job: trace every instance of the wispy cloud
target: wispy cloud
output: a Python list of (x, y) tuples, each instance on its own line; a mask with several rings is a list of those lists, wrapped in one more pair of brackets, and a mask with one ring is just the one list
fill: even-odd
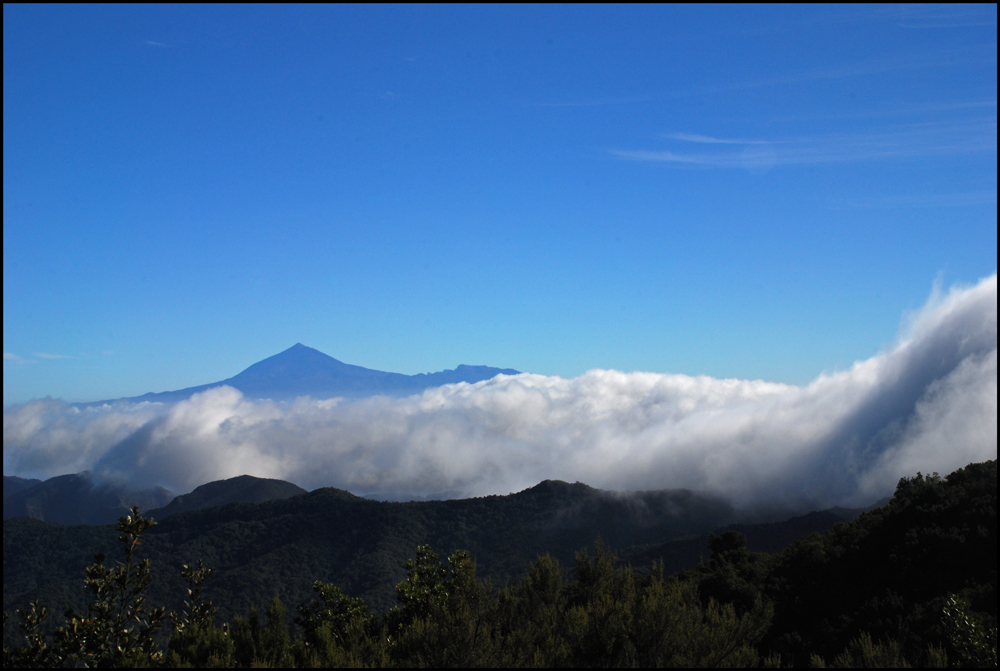
[(736, 33), (746, 35), (758, 35), (787, 32), (805, 34), (814, 29), (850, 23), (877, 24), (906, 28), (938, 28), (997, 25), (994, 6), (985, 3), (957, 5), (941, 4), (918, 4), (910, 3), (893, 5), (830, 5), (807, 15), (772, 17), (764, 25), (751, 25), (739, 28)]
[(770, 122), (781, 122), (811, 120), (836, 120), (867, 119), (929, 115), (985, 109), (997, 109), (997, 99), (983, 100), (937, 102), (921, 103), (911, 103), (889, 107), (871, 108), (867, 109), (816, 114), (800, 114), (771, 117)]
[(41, 359), (49, 360), (72, 359), (77, 358), (73, 356), (54, 353), (38, 352), (34, 352), (33, 355)]
[(164, 43), (150, 40), (145, 40), (145, 44), (149, 46), (159, 47), (162, 48), (168, 46)]
[(709, 85), (689, 91), (686, 95), (691, 95), (756, 89), (761, 88), (885, 74), (889, 72), (928, 69), (936, 69), (996, 62), (996, 47), (995, 43), (990, 47), (971, 45), (960, 49), (942, 50), (932, 53), (906, 54), (890, 57), (875, 58), (772, 76), (763, 78)]
[(996, 188), (953, 193), (910, 194), (850, 200), (845, 200), (834, 203), (834, 207), (853, 208), (890, 209), (916, 207), (925, 208), (932, 207), (960, 207), (997, 204), (997, 191)]
[(685, 151), (640, 149), (609, 149), (608, 154), (627, 160), (724, 168), (746, 168), (766, 162), (776, 165), (807, 165), (916, 158), (991, 152), (996, 153), (997, 129), (995, 116), (953, 121), (937, 121), (899, 125), (875, 133), (841, 133), (812, 137), (742, 140), (723, 140), (708, 136), (683, 133), (665, 134), (668, 139), (703, 145), (734, 145), (744, 147), (738, 151), (724, 150)]
[(3, 352), (3, 359), (5, 362), (9, 362), (13, 364), (28, 364), (37, 363), (37, 361), (30, 359), (26, 359), (21, 357), (14, 353), (10, 352)]
[(4, 472), (35, 477), (88, 469), (140, 485), (157, 484), (182, 492), (209, 481), (243, 474), (286, 479), (306, 487), (334, 486), (369, 495), (454, 493), (476, 495), (517, 491), (547, 478), (582, 481), (605, 489), (630, 490), (682, 487), (720, 494), (741, 505), (817, 506), (864, 503), (891, 492), (899, 477), (921, 471), (945, 472), (973, 461), (997, 458), (997, 279), (995, 274), (973, 286), (934, 291), (928, 303), (908, 320), (895, 346), (844, 371), (821, 375), (805, 386), (745, 380), (594, 369), (575, 379), (524, 374), (473, 384), (445, 385), (408, 398), (375, 398), (349, 403), (302, 398), (290, 403), (250, 400), (228, 386), (213, 389), (171, 406), (125, 403), (84, 410), (48, 399), (4, 409)]
[(765, 144), (770, 144), (767, 140), (738, 139), (733, 139), (719, 138), (696, 134), (686, 133), (666, 133), (661, 135), (668, 139), (705, 144), (735, 144), (742, 145)]
[(763, 88), (784, 87), (817, 82), (881, 75), (897, 71), (946, 68), (991, 63), (996, 63), (996, 43), (991, 46), (971, 45), (964, 48), (917, 54), (902, 54), (898, 56), (867, 59), (823, 67), (790, 72), (756, 79), (712, 83), (681, 90), (639, 93), (630, 95), (606, 96), (575, 100), (547, 101), (528, 103), (535, 107), (584, 107), (643, 103), (746, 91)]
[(639, 103), (654, 101), (672, 97), (676, 97), (676, 95), (667, 93), (659, 94), (637, 95), (628, 96), (593, 98), (589, 99), (565, 101), (550, 101), (533, 103), (532, 106), (539, 107), (590, 107)]
[(970, 5), (938, 4), (916, 5), (911, 4), (901, 8), (896, 25), (905, 28), (930, 29), (938, 29), (997, 26), (996, 5)]

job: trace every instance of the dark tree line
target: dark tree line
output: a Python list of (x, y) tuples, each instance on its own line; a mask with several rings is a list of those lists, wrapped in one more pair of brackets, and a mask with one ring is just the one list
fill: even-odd
[(140, 558), (143, 533), (154, 524), (135, 509), (117, 524), (124, 558), (109, 567), (100, 554), (84, 573), (90, 600), (85, 612), (70, 610), (52, 634), (46, 633), (47, 610), (36, 601), (15, 613), (23, 644), (4, 648), (4, 667), (127, 666), (215, 667), (438, 666), (704, 666), (708, 667), (853, 666), (996, 666), (996, 461), (971, 465), (948, 476), (903, 478), (891, 503), (825, 534), (806, 537), (779, 555), (749, 552), (743, 534), (731, 531), (710, 539), (711, 557), (690, 571), (668, 576), (659, 562), (644, 572), (622, 564), (599, 539), (591, 553), (578, 552), (571, 572), (549, 555), (539, 556), (522, 579), (500, 588), (477, 576), (475, 560), (462, 550), (443, 561), (425, 544), (403, 565), (407, 576), (396, 588), (396, 606), (382, 616), (333, 585), (316, 581), (314, 598), (289, 613), (279, 599), (220, 624), (206, 592), (213, 571), (198, 560), (181, 571), (188, 590), (181, 613), (169, 613), (145, 603), (151, 578), (149, 561)]

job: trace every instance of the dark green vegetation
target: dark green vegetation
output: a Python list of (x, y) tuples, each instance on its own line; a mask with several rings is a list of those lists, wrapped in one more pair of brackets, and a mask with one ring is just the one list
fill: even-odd
[[(797, 540), (814, 532), (824, 532), (833, 528), (835, 524), (852, 521), (867, 510), (874, 509), (877, 505), (865, 509), (850, 509), (837, 507), (791, 518), (780, 522), (753, 524), (733, 524), (715, 532), (736, 531), (744, 535), (748, 549), (755, 552), (780, 552)], [(625, 548), (618, 551), (620, 559), (636, 567), (647, 567), (658, 561), (662, 563), (667, 573), (673, 573), (694, 567), (698, 561), (706, 556), (712, 534), (702, 534), (650, 546), (637, 546)], [(883, 505), (888, 502), (888, 498), (878, 503)]]
[[(823, 535), (813, 534), (794, 543), (779, 555), (752, 553), (743, 548), (738, 538), (723, 536), (713, 540), (713, 559), (685, 575), (684, 579), (697, 581), (701, 595), (735, 604), (740, 611), (760, 596), (774, 604), (775, 619), (760, 647), (801, 665), (813, 652), (830, 659), (866, 632), (875, 640), (892, 641), (912, 662), (928, 644), (947, 645), (949, 623), (941, 615), (951, 596), (967, 607), (971, 620), (993, 631), (994, 666), (997, 596), (997, 471), (996, 460), (959, 469), (943, 479), (936, 475), (901, 480), (889, 504), (866, 513), (850, 524), (839, 524)], [(957, 653), (954, 648), (948, 653), (954, 660)]]
[[(139, 505), (142, 509), (157, 508), (166, 505), (174, 497), (173, 493), (161, 487), (137, 490), (116, 483), (95, 481), (88, 472), (53, 477), (42, 482), (4, 476), (3, 518), (26, 517), (62, 524), (81, 525), (111, 524), (133, 505)], [(34, 482), (33, 486), (24, 486), (25, 482)]]
[(148, 511), (147, 515), (155, 520), (160, 521), (173, 514), (195, 510), (200, 510), (235, 503), (258, 503), (289, 498), (308, 493), (305, 489), (281, 480), (260, 478), (245, 475), (209, 483), (198, 487), (189, 494), (177, 496), (165, 507)]
[[(212, 604), (222, 581), (198, 563), (184, 566), (177, 590), (191, 590), (157, 647), (153, 632), (163, 613), (136, 600), (151, 589), (147, 566), (134, 561), (137, 515), (120, 521), (119, 530), (127, 548), (126, 561), (109, 570), (97, 563), (86, 570), (91, 599), (86, 616), (73, 613), (54, 637), (44, 637), (38, 604), (20, 611), (17, 619), (27, 637), (18, 650), (5, 650), (5, 664), (67, 664), (315, 665), (778, 666), (996, 665), (996, 461), (968, 466), (944, 478), (918, 476), (901, 480), (892, 501), (849, 522), (799, 540), (779, 554), (750, 552), (743, 534), (734, 530), (709, 538), (710, 557), (691, 570), (670, 576), (660, 563), (643, 572), (621, 564), (602, 541), (565, 564), (546, 554), (536, 559), (522, 576), (501, 589), (478, 577), (472, 552), (456, 551), (445, 564), (425, 545), (404, 564), (393, 608), (380, 617), (342, 585), (314, 583), (315, 598), (289, 613), (277, 598), (262, 613), (252, 607), (219, 628)], [(162, 523), (143, 533), (142, 554), (152, 547)], [(223, 507), (233, 520), (250, 506)], [(115, 619), (110, 613), (130, 612), (127, 622)], [(558, 493), (574, 486), (545, 484)], [(171, 518), (180, 520), (210, 513), (204, 511)], [(262, 505), (284, 506), (298, 499)]]
[[(599, 535), (614, 549), (649, 544), (715, 530), (732, 519), (733, 513), (726, 503), (679, 489), (621, 496), (578, 484), (547, 481), (517, 494), (460, 500), (400, 503), (371, 501), (331, 487), (287, 499), (254, 504), (242, 503), (170, 515), (149, 531), (144, 540), (144, 555), (166, 570), (156, 572), (149, 594), (154, 601), (176, 609), (183, 585), (177, 574), (181, 565), (200, 557), (216, 571), (212, 587), (220, 614), (227, 619), (253, 605), (262, 606), (274, 595), (294, 604), (310, 597), (315, 579), (336, 584), (347, 593), (362, 598), (380, 613), (395, 603), (395, 585), (406, 576), (401, 566), (417, 545), (466, 549), (477, 559), (482, 574), (498, 584), (520, 578), (529, 562), (548, 552), (564, 563), (572, 563), (575, 551), (591, 545)], [(4, 608), (10, 610), (37, 598), (57, 609), (84, 607), (83, 595), (78, 590), (79, 573), (95, 552), (105, 549), (113, 532), (105, 527), (71, 527), (13, 518), (4, 522)]]
[(246, 475), (202, 485), (189, 494), (177, 496), (162, 488), (135, 490), (118, 484), (95, 482), (87, 471), (79, 474), (59, 476), (43, 481), (4, 476), (4, 518), (25, 517), (62, 524), (112, 524), (134, 504), (143, 509), (153, 508), (146, 514), (158, 521), (175, 513), (214, 507), (231, 503), (256, 503), (306, 494), (303, 488), (284, 481), (252, 477)]

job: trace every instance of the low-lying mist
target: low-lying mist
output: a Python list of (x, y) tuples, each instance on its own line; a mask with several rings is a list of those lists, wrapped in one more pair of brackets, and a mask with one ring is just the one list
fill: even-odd
[(40, 400), (4, 409), (3, 473), (42, 478), (84, 470), (139, 486), (160, 485), (181, 493), (209, 481), (245, 474), (284, 479), (307, 488), (330, 486), (381, 497), (506, 494), (554, 478), (615, 490), (686, 488), (724, 496), (737, 505), (800, 508), (864, 504), (891, 493), (897, 479), (920, 470), (946, 472), (974, 461), (997, 458), (997, 279), (995, 274), (973, 286), (938, 292), (908, 322), (893, 348), (840, 372), (821, 375), (806, 386), (696, 376), (592, 370), (572, 380), (531, 374), (500, 376), (484, 383), (445, 385), (408, 398), (377, 397), (349, 403), (301, 398), (289, 403), (249, 400), (230, 387), (212, 389), (171, 406), (143, 403), (80, 409), (60, 401)]

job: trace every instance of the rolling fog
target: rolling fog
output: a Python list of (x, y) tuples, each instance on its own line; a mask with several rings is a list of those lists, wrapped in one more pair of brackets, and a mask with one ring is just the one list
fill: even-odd
[(3, 446), (4, 474), (43, 478), (89, 469), (101, 477), (128, 480), (133, 486), (160, 485), (181, 493), (209, 481), (245, 474), (284, 479), (310, 489), (329, 485), (372, 496), (473, 496), (516, 492), (548, 478), (582, 482), (608, 490), (686, 488), (722, 495), (738, 506), (801, 507), (866, 504), (890, 493), (899, 478), (919, 471), (944, 473), (973, 461), (997, 458), (997, 279), (995, 274), (975, 285), (934, 292), (925, 306), (907, 321), (893, 347), (844, 371), (821, 375), (804, 387), (763, 381), (594, 369), (572, 380), (525, 373), (473, 384), (445, 385), (408, 398), (377, 397), (354, 402), (301, 398), (289, 403), (249, 400), (230, 387), (216, 388), (175, 404), (119, 404), (82, 410), (61, 401), (41, 400), (4, 408)]

